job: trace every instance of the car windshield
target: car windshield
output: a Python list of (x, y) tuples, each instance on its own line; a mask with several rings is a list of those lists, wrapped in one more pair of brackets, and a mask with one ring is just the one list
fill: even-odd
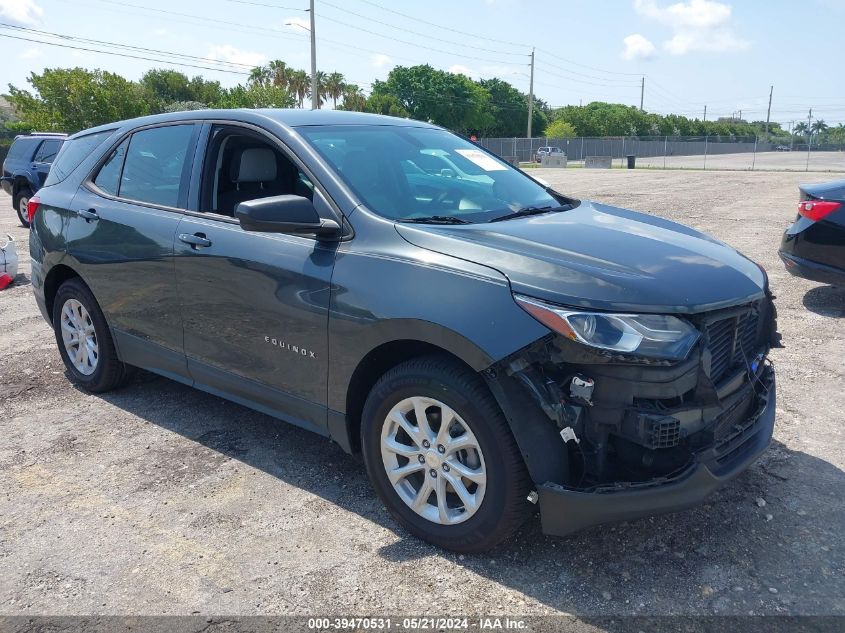
[(386, 218), (401, 221), (432, 221), (444, 223), (469, 223), (484, 222), (526, 210), (554, 209), (561, 206), (561, 202), (553, 197), (538, 183), (510, 165), (458, 136), (440, 129), (394, 126), (317, 126), (298, 128), (299, 133), (324, 157), (369, 209)]

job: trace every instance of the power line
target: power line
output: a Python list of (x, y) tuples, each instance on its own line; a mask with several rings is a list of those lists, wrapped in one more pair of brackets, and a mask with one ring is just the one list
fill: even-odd
[(202, 57), (192, 55), (136, 46), (63, 34), (24, 27), (0, 22), (0, 28), (9, 29), (47, 37), (53, 37), (87, 44), (112, 47), (140, 52), (169, 56), (216, 64), (239, 67), (247, 69), (253, 68), (252, 65), (224, 60), (214, 60)]
[(321, 14), (321, 19), (328, 20), (332, 22), (379, 37), (400, 43), (453, 56), (480, 61), (504, 64), (511, 64), (514, 62), (498, 59), (493, 59), (463, 54), (453, 52), (428, 46), (415, 42), (400, 39), (358, 26), (343, 21), (332, 17)]
[[(397, 30), (415, 35), (419, 35), (418, 31), (394, 25), (360, 13), (355, 12), (325, 0), (321, 0), (321, 5), (331, 6), (335, 9), (355, 16), (365, 20)], [(452, 45), (496, 54), (521, 55), (516, 53), (505, 53), (500, 49), (494, 49), (475, 46), (471, 44), (437, 37), (432, 35), (426, 35), (426, 39), (437, 41)], [(231, 1), (239, 1), (237, 0), (228, 0)]]
[(496, 38), (486, 37), (478, 34), (460, 30), (447, 26), (424, 20), (417, 16), (413, 16), (381, 5), (371, 0), (360, 0), (360, 1), (384, 11), (421, 23), (448, 31), (482, 40), (491, 41), (500, 45), (505, 44), (525, 49), (525, 44), (513, 42)]
[(297, 11), (306, 12), (309, 10), (307, 9), (281, 6), (248, 0), (225, 0), (232, 3), (265, 7), (273, 8), (282, 10)]
[(200, 16), (193, 14), (167, 10), (135, 4), (129, 2), (114, 0), (94, 0), (97, 2), (118, 7), (153, 12), (165, 15), (186, 18), (190, 20), (180, 20), (181, 22), (191, 24), (197, 26), (196, 21), (200, 21), (212, 24), (218, 24), (224, 26), (228, 31), (240, 29), (243, 32), (251, 32), (263, 35), (272, 35), (273, 38), (292, 39), (301, 40), (305, 38), (295, 33), (286, 33), (278, 29), (274, 29), (256, 26), (248, 24)]
[(157, 59), (143, 56), (117, 52), (113, 51), (107, 51), (46, 41), (30, 38), (0, 33), (1, 37), (58, 47), (97, 53), (122, 57), (175, 65), (240, 75), (247, 76), (245, 72), (192, 64), (178, 61)]

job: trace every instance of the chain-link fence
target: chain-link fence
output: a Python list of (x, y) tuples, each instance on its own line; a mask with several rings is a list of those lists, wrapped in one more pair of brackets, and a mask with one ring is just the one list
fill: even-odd
[(537, 150), (542, 147), (556, 147), (566, 154), (569, 166), (581, 168), (588, 157), (609, 157), (614, 167), (625, 167), (628, 163), (628, 156), (634, 156), (637, 168), (748, 170), (845, 171), (845, 145), (778, 144), (753, 137), (703, 136), (696, 137), (653, 136), (649, 137), (588, 137), (566, 138), (481, 138), (478, 143), (509, 161), (537, 162)]

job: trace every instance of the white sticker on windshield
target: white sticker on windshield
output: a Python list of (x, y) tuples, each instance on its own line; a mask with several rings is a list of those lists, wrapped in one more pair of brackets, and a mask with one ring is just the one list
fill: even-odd
[(507, 168), (485, 153), (476, 149), (455, 149), (456, 152), (486, 171), (505, 171)]

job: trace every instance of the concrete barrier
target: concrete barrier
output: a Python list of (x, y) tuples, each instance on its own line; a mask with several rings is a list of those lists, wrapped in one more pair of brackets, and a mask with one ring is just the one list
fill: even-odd
[(544, 167), (563, 168), (567, 168), (567, 156), (564, 154), (551, 154), (541, 156), (541, 165)]
[(612, 156), (587, 156), (585, 160), (585, 168), (597, 168), (610, 169), (612, 165)]

